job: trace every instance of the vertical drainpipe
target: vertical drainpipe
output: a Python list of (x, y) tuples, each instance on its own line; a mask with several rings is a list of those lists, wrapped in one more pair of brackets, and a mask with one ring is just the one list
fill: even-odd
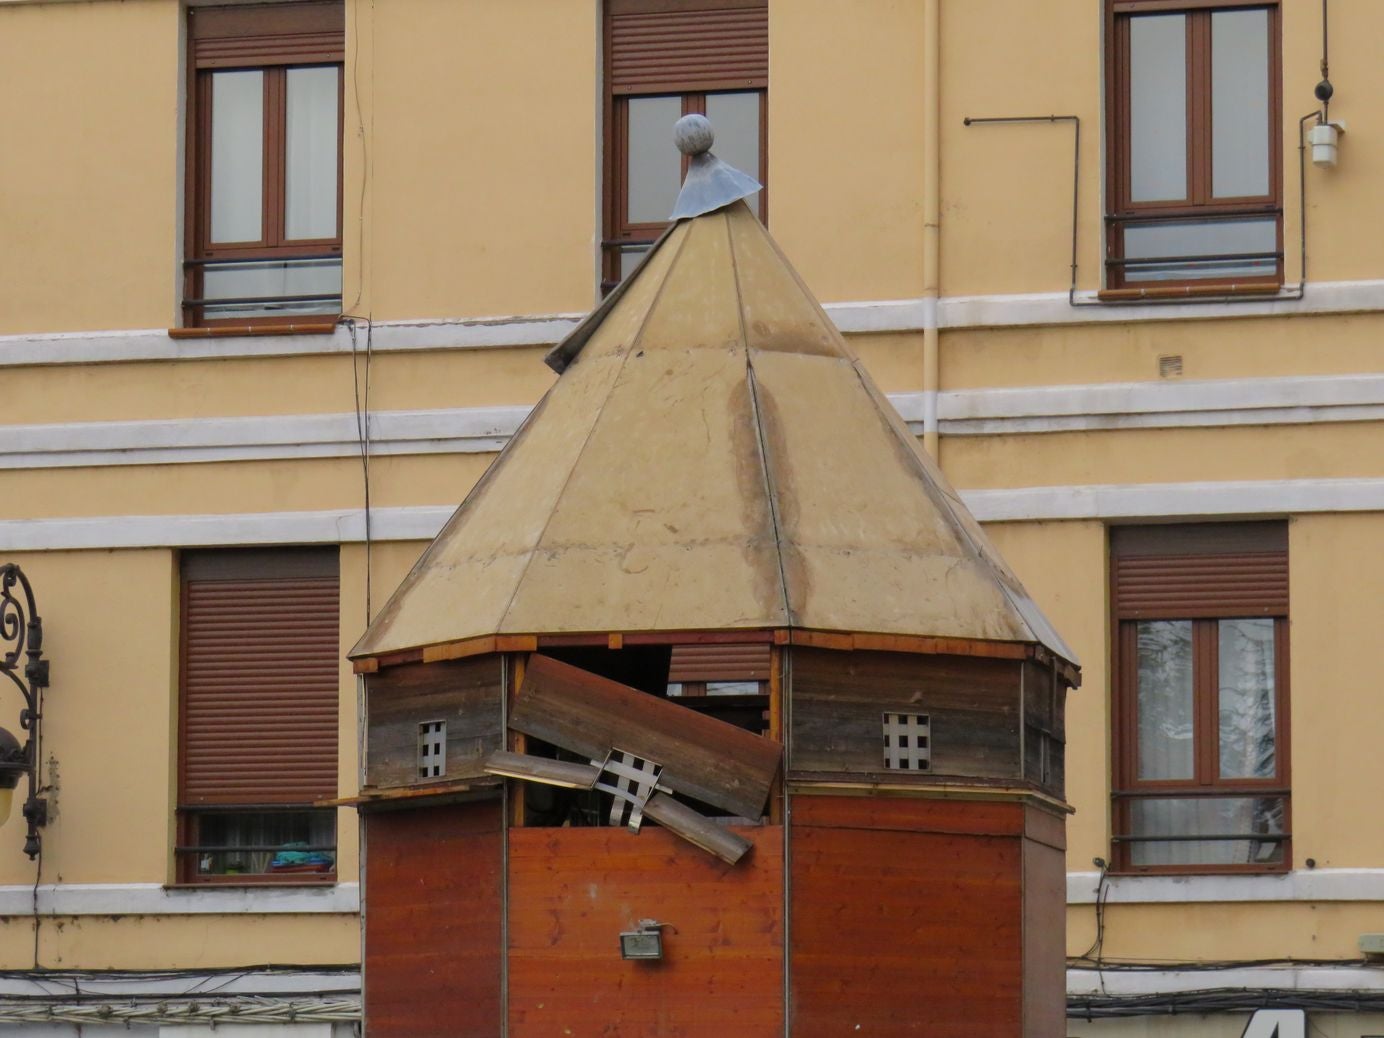
[(923, 333), (923, 446), (935, 460), (939, 455), (937, 403), (939, 387), (939, 331), (937, 325), (937, 305), (940, 281), (940, 147), (941, 125), (940, 96), (940, 0), (924, 0), (923, 161), (923, 242), (922, 265), (925, 326)]

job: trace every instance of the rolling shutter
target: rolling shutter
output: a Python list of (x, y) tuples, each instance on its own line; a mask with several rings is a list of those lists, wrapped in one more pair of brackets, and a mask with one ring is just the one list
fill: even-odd
[(339, 2), (272, 5), (266, 4), (244, 7), (212, 7), (191, 9), (189, 17), (189, 45), (194, 66), (198, 68), (221, 68), (316, 63), (341, 63), (344, 59), (344, 6)]
[(1229, 523), (1115, 529), (1112, 533), (1112, 596), (1119, 619), (1159, 618), (1164, 619), (1269, 616), (1288, 615), (1288, 567), (1286, 525), (1282, 523)]
[(611, 0), (608, 13), (610, 88), (614, 95), (668, 93), (765, 88), (768, 81), (768, 38), (767, 5), (763, 0), (684, 0), (680, 2), (645, 0)]
[(181, 800), (184, 806), (308, 803), (337, 794), (338, 705), (340, 692), (339, 593), (336, 553), (332, 551), (191, 553), (184, 560), (183, 586)]

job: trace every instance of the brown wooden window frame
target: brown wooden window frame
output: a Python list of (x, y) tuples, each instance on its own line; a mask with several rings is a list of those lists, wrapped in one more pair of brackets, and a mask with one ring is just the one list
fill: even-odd
[[(692, 82), (682, 80), (677, 69), (642, 74), (635, 83), (621, 76), (617, 68), (624, 54), (612, 31), (617, 18), (626, 15), (660, 16), (735, 11), (767, 11), (767, 0), (605, 0), (603, 40), (605, 96), (604, 187), (601, 291), (603, 295), (620, 283), (621, 251), (629, 246), (650, 245), (669, 227), (668, 221), (634, 223), (628, 219), (629, 100), (636, 98), (673, 97), (681, 99), (681, 115), (706, 114), (706, 97), (713, 93), (757, 93), (759, 97), (759, 168), (750, 172), (765, 186), (758, 196), (760, 220), (768, 224), (768, 114), (767, 45), (762, 55), (728, 54), (722, 63), (713, 61), (692, 75)], [(681, 175), (686, 175), (688, 158), (681, 158)], [(669, 147), (673, 146), (670, 126)]]
[[(1115, 292), (1141, 291), (1150, 295), (1192, 289), (1275, 291), (1284, 281), (1282, 119), (1281, 0), (1105, 0), (1107, 131), (1106, 170), (1107, 193), (1105, 285)], [(1211, 14), (1238, 9), (1265, 9), (1269, 17), (1268, 94), (1268, 193), (1260, 196), (1212, 198)], [(1130, 71), (1129, 21), (1133, 17), (1154, 14), (1187, 14), (1186, 90), (1187, 106), (1187, 196), (1183, 200), (1134, 202), (1131, 198)], [(1184, 222), (1256, 215), (1276, 220), (1273, 275), (1220, 275), (1213, 273), (1161, 279), (1127, 279), (1124, 234), (1128, 225)]]
[[(204, 271), (209, 265), (272, 260), (342, 259), (344, 71), (344, 7), (341, 0), (306, 0), (302, 3), (193, 8), (189, 12), (189, 38), (186, 165), (185, 248), (182, 309), (184, 327), (269, 329), (308, 324), (333, 324), (341, 314), (340, 294), (317, 301), (337, 304), (334, 313), (315, 312), (205, 319)], [(263, 148), (264, 161), (260, 239), (251, 242), (211, 243), (211, 86), (213, 73), (232, 70), (264, 73)], [(291, 68), (334, 67), (338, 70), (337, 99), (336, 233), (330, 238), (288, 239), (285, 230), (286, 121), (287, 73)]]
[[(1289, 638), (1286, 525), (1280, 522), (1246, 522), (1116, 528), (1111, 536), (1112, 712), (1112, 870), (1129, 874), (1284, 873), (1292, 868), (1292, 816), (1290, 750)], [(1282, 834), (1246, 834), (1246, 842), (1268, 835), (1282, 846), (1281, 861), (1232, 864), (1134, 864), (1132, 852), (1135, 841), (1160, 842), (1133, 831), (1132, 805), (1140, 799), (1221, 798), (1274, 798), (1282, 801)], [(1264, 778), (1223, 778), (1219, 776), (1219, 620), (1272, 618), (1274, 657), (1274, 775)], [(1138, 621), (1189, 620), (1192, 626), (1193, 777), (1187, 779), (1140, 779), (1138, 772)], [(1154, 576), (1121, 577), (1121, 559), (1136, 559)], [(1203, 560), (1221, 571), (1222, 580), (1187, 565), (1189, 559)]]
[[(336, 809), (315, 806), (337, 795), (339, 707), (339, 662), (339, 557), (332, 548), (190, 550), (180, 559), (179, 604), (178, 794), (174, 876), (179, 885), (331, 884), (337, 881)], [(203, 855), (266, 854), (238, 841), (230, 851), (208, 834), (214, 816), (258, 816), (254, 828), (269, 828), (273, 819), (298, 814), (311, 830), (331, 828), (330, 867), (311, 871), (207, 872), (199, 864)], [(203, 614), (217, 628), (195, 649), (202, 658), (190, 665), (193, 638), (193, 582), (206, 595), (224, 590), (243, 604), (230, 606), (234, 620)], [(248, 779), (245, 774), (273, 755), (289, 763), (284, 769)], [(332, 628), (332, 634), (302, 630), (291, 617)], [(249, 663), (249, 683), (237, 686), (237, 659)], [(243, 693), (260, 718), (250, 717), (238, 699)], [(204, 689), (189, 692), (194, 668)], [(230, 720), (229, 730), (221, 737), (217, 715)], [(260, 603), (270, 604), (263, 626), (259, 623)], [(253, 794), (219, 788), (254, 786)], [(276, 688), (268, 690), (264, 681), (272, 671)], [(299, 850), (278, 842), (271, 850)], [(303, 850), (325, 850), (314, 844)]]

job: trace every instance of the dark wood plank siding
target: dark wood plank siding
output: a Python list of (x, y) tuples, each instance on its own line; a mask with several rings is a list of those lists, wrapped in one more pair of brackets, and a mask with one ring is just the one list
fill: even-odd
[(932, 773), (952, 776), (1017, 777), (1019, 773), (1019, 661), (865, 651), (851, 652), (795, 647), (791, 648), (791, 753), (793, 772), (884, 773), (881, 716), (886, 711), (928, 714), (931, 726)]
[(502, 817), (499, 801), (365, 814), (365, 939), (364, 988), (366, 1031), (370, 1038), (416, 1038), (423, 1035), (499, 1036), (501, 1029), (501, 933)]
[(944, 1038), (1020, 1035), (1023, 995), (1021, 884), (1022, 807), (1016, 804), (798, 797), (793, 801), (791, 922), (792, 1032), (795, 1038), (860, 1034)]
[(1068, 687), (1052, 668), (1037, 663), (1023, 663), (1024, 720), (1025, 724), (1025, 759), (1024, 776), (1059, 798), (1065, 797), (1065, 700)]
[[(755, 846), (737, 866), (728, 866), (662, 830), (647, 827), (638, 834), (612, 829), (516, 829), (510, 831), (509, 964), (509, 1033), (526, 1038), (564, 1038), (571, 1035), (674, 1036), (681, 1038), (764, 1038), (782, 1035), (782, 830), (778, 827), (736, 829)], [(676, 928), (665, 931), (665, 958), (658, 962), (622, 961), (617, 936), (642, 918), (655, 918)]]
[(389, 787), (439, 779), (420, 779), (418, 772), (418, 736), (421, 723), (440, 720), (447, 722), (446, 764), (444, 778), (462, 778), (484, 775), (481, 765), (489, 754), (503, 747), (503, 705), (502, 658), (496, 654), (454, 661), (403, 665), (367, 676), (367, 785)]
[(1066, 1034), (1066, 975), (1065, 942), (1066, 920), (1065, 824), (1063, 818), (1034, 807), (1027, 807), (1025, 821), (1026, 837), (1023, 842), (1023, 1038), (1063, 1038)]

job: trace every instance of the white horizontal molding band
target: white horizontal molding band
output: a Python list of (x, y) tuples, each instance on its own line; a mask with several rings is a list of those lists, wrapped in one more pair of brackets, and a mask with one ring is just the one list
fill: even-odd
[[(1322, 868), (1302, 869), (1279, 875), (1211, 875), (1189, 876), (1166, 875), (1111, 876), (1107, 878), (1104, 898), (1105, 904), (1168, 904), (1258, 902), (1340, 902), (1384, 902), (1384, 868)], [(1091, 871), (1067, 873), (1067, 901), (1069, 905), (1095, 904), (1099, 873)]]
[(38, 914), (63, 916), (112, 915), (353, 914), (359, 912), (359, 887), (355, 882), (316, 887), (270, 886), (246, 887), (210, 886), (203, 888), (172, 888), (153, 883), (129, 884), (53, 884), (0, 886), (0, 916), (33, 916), (36, 896)]
[(1290, 990), (1310, 992), (1384, 991), (1384, 970), (1342, 965), (1231, 967), (1188, 970), (1068, 968), (1067, 973), (1067, 997), (1096, 996), (1132, 996), (1217, 989), (1254, 990)]
[[(1302, 299), (1289, 298), (1295, 290), (1291, 285), (1280, 296), (1223, 302), (1101, 305), (1091, 292), (1077, 293), (1080, 306), (1072, 307), (1065, 292), (837, 302), (824, 307), (843, 333), (854, 334), (919, 331), (930, 328), (955, 329), (1143, 322), (1153, 320), (1196, 320), (1270, 316), (1375, 312), (1384, 310), (1384, 279), (1311, 283)], [(164, 329), (0, 335), (0, 367), (191, 359), (213, 359), (350, 353), (354, 344), (344, 324), (331, 334), (172, 339)], [(375, 322), (371, 335), (371, 348), (382, 352), (554, 345), (575, 327), (584, 314), (554, 314), (462, 319), (458, 318)], [(355, 346), (364, 349), (365, 327), (359, 324)]]
[[(1384, 420), (1384, 374), (1030, 387), (891, 395), (891, 401), (916, 432), (923, 430), (929, 401), (935, 399), (943, 435), (1005, 435), (1076, 430)], [(12, 425), (0, 428), (0, 469), (138, 465), (341, 457), (360, 453), (359, 427), (355, 413)], [(490, 407), (372, 412), (367, 424), (372, 455), (498, 452), (531, 410), (527, 405)]]
[[(1384, 374), (1371, 374), (1043, 386), (955, 391), (938, 393), (939, 426), (943, 435), (993, 435), (1082, 430), (1289, 424), (1384, 420)], [(908, 406), (902, 399), (895, 406)]]
[[(171, 464), (357, 456), (361, 453), (360, 428), (355, 413), (17, 425), (0, 428), (0, 469)], [(375, 412), (368, 416), (369, 449), (372, 455), (447, 453), (491, 453), (499, 451), (531, 410), (526, 406)]]
[[(1384, 510), (1384, 478), (1360, 479), (1044, 487), (961, 491), (962, 499), (981, 522), (1099, 519), (1209, 517), (1223, 515), (1275, 515)], [(320, 511), (220, 514), (64, 517), (0, 521), (0, 548), (11, 552), (61, 550), (290, 544), (334, 544), (363, 542), (365, 535), (364, 510), (352, 508)], [(371, 509), (371, 534), (378, 541), (431, 540), (456, 508), (430, 505)]]
[[(214, 993), (220, 996), (249, 995), (275, 996), (311, 993), (325, 997), (359, 995), (361, 982), (359, 969), (267, 969), (250, 967), (243, 970), (210, 972), (196, 969), (170, 969), (147, 975), (138, 971), (64, 970), (59, 976), (29, 975), (12, 972), (0, 976), (0, 998), (14, 997), (51, 998), (65, 994), (110, 997), (183, 997)], [(226, 1033), (206, 1030), (206, 1037)], [(241, 1032), (230, 1030), (232, 1038)]]

